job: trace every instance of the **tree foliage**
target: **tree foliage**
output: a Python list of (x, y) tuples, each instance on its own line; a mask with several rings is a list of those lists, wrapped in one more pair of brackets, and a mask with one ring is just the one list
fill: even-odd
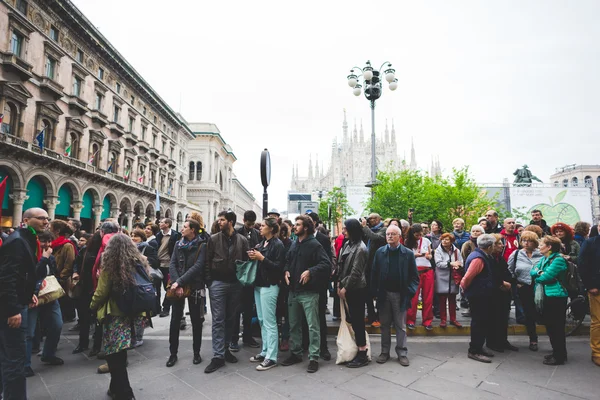
[(333, 187), (331, 191), (326, 194), (326, 195), (319, 204), (319, 215), (321, 220), (327, 223), (330, 227), (335, 226), (342, 222), (343, 218), (353, 214), (354, 210), (350, 206), (348, 202), (347, 197), (343, 190), (339, 187)]
[(478, 218), (488, 210), (497, 206), (495, 200), (488, 197), (482, 189), (478, 187), (468, 171), (468, 166), (461, 169), (453, 169), (451, 177), (431, 177), (421, 171), (408, 170), (380, 172), (378, 176), (379, 183), (374, 189), (374, 197), (368, 201), (368, 207), (385, 218), (391, 217), (406, 218), (409, 209), (414, 207), (413, 222), (440, 220), (444, 225), (445, 230), (451, 230), (453, 218), (461, 217), (466, 221), (466, 230), (472, 225), (477, 223)]

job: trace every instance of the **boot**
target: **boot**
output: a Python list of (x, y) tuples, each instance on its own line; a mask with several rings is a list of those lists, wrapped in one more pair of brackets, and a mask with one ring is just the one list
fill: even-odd
[(367, 354), (367, 350), (362, 350), (364, 351), (358, 351), (357, 355), (351, 362), (347, 363), (347, 367), (352, 368), (357, 368), (362, 367), (368, 365), (369, 361)]

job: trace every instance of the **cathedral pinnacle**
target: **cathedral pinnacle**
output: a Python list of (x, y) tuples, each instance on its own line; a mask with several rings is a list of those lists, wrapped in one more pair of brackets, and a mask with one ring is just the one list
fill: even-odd
[(344, 143), (348, 142), (348, 125), (346, 115), (346, 110), (344, 107), (343, 111), (344, 111), (343, 130), (343, 141)]
[(364, 141), (364, 134), (362, 120), (361, 118), (360, 129), (360, 143), (363, 143)]
[(414, 145), (414, 140), (415, 139), (411, 138), (411, 152), (410, 169), (412, 170), (416, 170), (417, 166), (416, 161), (416, 155)]

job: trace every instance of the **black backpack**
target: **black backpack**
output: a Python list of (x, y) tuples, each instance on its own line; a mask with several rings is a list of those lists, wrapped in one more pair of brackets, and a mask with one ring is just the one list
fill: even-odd
[(156, 299), (157, 293), (151, 278), (148, 275), (143, 266), (138, 264), (136, 267), (136, 272), (134, 277), (135, 283), (125, 287), (116, 300), (117, 306), (121, 312), (128, 316), (134, 316), (143, 312), (147, 312), (149, 318), (156, 313)]

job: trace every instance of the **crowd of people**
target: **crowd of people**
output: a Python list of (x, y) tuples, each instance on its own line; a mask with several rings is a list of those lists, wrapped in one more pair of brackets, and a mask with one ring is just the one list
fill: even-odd
[[(456, 218), (447, 232), (440, 220), (412, 224), (407, 220), (392, 218), (384, 220), (375, 212), (365, 218), (344, 220), (342, 234), (332, 238), (316, 212), (297, 216), (294, 221), (282, 220), (276, 211), (257, 223), (256, 213), (247, 211), (240, 229), (235, 212), (223, 211), (207, 233), (201, 214), (192, 213), (177, 233), (168, 217), (151, 224), (135, 223), (129, 231), (112, 218), (104, 221), (93, 234), (82, 231), (79, 220), (50, 220), (45, 210), (35, 207), (24, 212), (22, 227), (0, 239), (0, 392), (7, 399), (26, 399), (26, 378), (35, 374), (31, 366), (32, 353), (40, 353), (42, 363), (57, 366), (65, 364), (56, 351), (64, 323), (78, 320), (72, 330), (79, 331), (79, 342), (73, 353), (89, 352), (89, 356), (107, 360), (97, 371), (112, 374), (108, 394), (117, 400), (134, 398), (127, 371), (127, 350), (144, 345), (144, 330), (152, 324), (152, 317), (170, 317), (168, 368), (178, 363), (179, 332), (186, 327), (186, 302), (192, 328), (193, 365), (201, 364), (202, 329), (209, 297), (212, 322), (212, 358), (203, 372), (212, 373), (230, 363), (238, 363), (239, 337), (245, 347), (257, 349), (251, 360), (259, 371), (301, 363), (308, 352), (307, 373), (317, 373), (320, 360), (331, 360), (327, 342), (327, 296), (334, 297), (333, 319), (339, 319), (342, 309), (353, 329), (357, 354), (343, 363), (350, 368), (365, 367), (371, 360), (366, 326), (381, 327), (381, 349), (376, 363), (390, 361), (392, 325), (396, 331), (395, 351), (400, 365), (408, 367), (407, 329), (415, 329), (419, 309), (424, 330), (431, 331), (436, 317), (440, 328), (463, 326), (457, 319), (458, 304), (472, 320), (468, 358), (488, 364), (495, 353), (520, 350), (508, 341), (508, 320), (514, 303), (517, 322), (526, 325), (530, 351), (538, 351), (537, 323), (545, 325), (553, 351), (542, 360), (545, 365), (561, 365), (567, 361), (565, 322), (567, 299), (580, 294), (572, 283), (578, 277), (589, 298), (592, 319), (591, 334), (592, 361), (600, 367), (600, 243), (598, 227), (580, 221), (574, 228), (561, 222), (548, 227), (540, 210), (533, 210), (530, 225), (522, 226), (510, 217), (500, 223), (498, 213), (491, 210), (467, 231), (464, 219)], [(261, 343), (255, 341), (252, 320), (258, 319)], [(279, 361), (279, 352), (289, 352), (288, 356)]]

